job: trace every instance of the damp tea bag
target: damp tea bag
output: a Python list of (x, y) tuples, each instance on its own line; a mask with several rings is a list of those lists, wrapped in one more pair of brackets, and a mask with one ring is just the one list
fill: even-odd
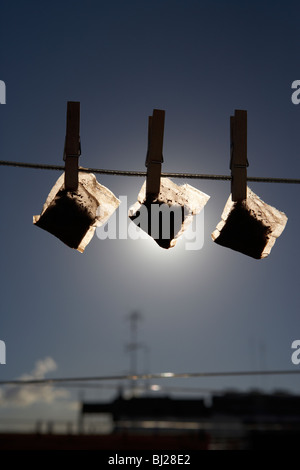
[(60, 176), (56, 183), (50, 192), (44, 205), (41, 214), (33, 217), (33, 223), (37, 226), (47, 231), (57, 237), (68, 246), (77, 250), (82, 253), (92, 238), (96, 227), (103, 225), (119, 206), (120, 202), (110, 190), (98, 183), (95, 176), (91, 173), (78, 172), (78, 190), (70, 191), (65, 190), (64, 178), (64, 174)]
[(157, 198), (146, 197), (146, 181), (143, 185), (138, 195), (138, 200), (129, 210), (129, 218), (133, 221), (144, 231), (153, 238), (160, 247), (167, 249), (175, 246), (178, 239), (185, 231), (192, 221), (193, 217), (203, 209), (210, 197), (210, 196), (187, 184), (179, 186), (167, 178), (162, 177), (160, 183), (160, 191)]
[(212, 234), (213, 241), (218, 244), (232, 249), (257, 259), (267, 258), (276, 240), (282, 233), (287, 222), (287, 216), (282, 212), (264, 202), (247, 186), (247, 198), (239, 202), (233, 202), (231, 195), (228, 199), (222, 214), (221, 220)]

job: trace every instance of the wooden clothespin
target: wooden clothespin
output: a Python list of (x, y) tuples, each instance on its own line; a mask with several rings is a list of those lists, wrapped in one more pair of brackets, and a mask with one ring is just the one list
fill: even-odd
[(163, 141), (164, 129), (165, 111), (163, 110), (153, 109), (153, 116), (149, 116), (148, 127), (148, 148), (146, 160), (147, 173), (146, 186), (146, 198), (156, 199), (160, 191), (161, 168), (163, 160)]
[(247, 168), (248, 164), (247, 155), (247, 111), (243, 110), (235, 110), (235, 115), (230, 117), (231, 148), (231, 158), (230, 162), (231, 176), (231, 187), (232, 201), (236, 202), (245, 200), (247, 197)]
[(80, 133), (80, 102), (67, 102), (67, 111), (66, 132), (64, 152), (65, 168), (65, 189), (68, 191), (73, 191), (77, 190), (78, 186), (78, 159), (81, 154)]

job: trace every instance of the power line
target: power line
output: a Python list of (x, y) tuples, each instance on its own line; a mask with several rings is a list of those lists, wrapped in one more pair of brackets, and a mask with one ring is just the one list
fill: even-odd
[(300, 370), (276, 370), (270, 371), (266, 370), (264, 371), (250, 371), (216, 372), (175, 373), (171, 372), (166, 372), (149, 374), (127, 375), (103, 376), (68, 378), (31, 379), (27, 380), (4, 380), (0, 381), (0, 385), (43, 385), (49, 385), (59, 383), (84, 382), (109, 381), (126, 380), (140, 380), (159, 379), (182, 378), (195, 378), (230, 377), (250, 376), (259, 375), (269, 376), (274, 375), (291, 375), (300, 374)]
[[(230, 175), (217, 175), (207, 174), (187, 173), (161, 172), (162, 177), (186, 179), (197, 179), (216, 180), (229, 181), (232, 179)], [(79, 172), (84, 172), (108, 175), (119, 176), (146, 177), (147, 173), (143, 171), (118, 170), (87, 168), (79, 168)], [(0, 161), (0, 166), (22, 167), (23, 168), (32, 169), (49, 170), (64, 171), (65, 167), (61, 165), (54, 165), (20, 162), (4, 161)], [(247, 181), (263, 183), (275, 183), (296, 184), (300, 184), (300, 179), (284, 178), (260, 177), (247, 177)]]

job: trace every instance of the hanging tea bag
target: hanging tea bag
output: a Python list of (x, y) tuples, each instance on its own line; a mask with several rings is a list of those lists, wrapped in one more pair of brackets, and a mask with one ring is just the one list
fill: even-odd
[(129, 210), (128, 216), (136, 225), (153, 238), (160, 247), (167, 249), (175, 246), (178, 239), (192, 222), (193, 216), (201, 212), (210, 197), (188, 184), (178, 186), (166, 177), (161, 177), (161, 169), (163, 161), (163, 143), (165, 110), (153, 109), (153, 115), (148, 117), (148, 147), (146, 159), (147, 174), (146, 179), (138, 195), (138, 200)]
[(78, 186), (77, 190), (71, 191), (66, 191), (64, 181), (64, 174), (60, 176), (56, 183), (50, 192), (44, 205), (41, 214), (33, 217), (33, 223), (57, 237), (68, 246), (77, 250), (82, 253), (87, 245), (93, 237), (96, 227), (103, 225), (119, 206), (120, 202), (110, 190), (98, 183), (95, 176), (91, 173), (78, 172)]
[(213, 241), (218, 244), (232, 249), (257, 259), (267, 258), (276, 240), (282, 233), (287, 222), (287, 216), (282, 212), (264, 202), (247, 186), (247, 197), (244, 201), (233, 202), (231, 195), (228, 199), (222, 214), (221, 220), (212, 234)]
[(160, 191), (157, 198), (146, 197), (146, 181), (143, 185), (138, 195), (138, 200), (129, 210), (128, 216), (140, 228), (153, 238), (160, 247), (167, 249), (175, 246), (178, 239), (188, 227), (192, 221), (193, 217), (203, 209), (210, 197), (210, 196), (187, 184), (179, 186), (167, 178), (163, 177), (160, 181)]

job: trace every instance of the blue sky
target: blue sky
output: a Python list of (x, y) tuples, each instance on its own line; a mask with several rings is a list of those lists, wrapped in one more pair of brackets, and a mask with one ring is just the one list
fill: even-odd
[[(300, 106), (293, 105), (291, 83), (299, 78), (298, 56), (300, 8), (298, 2), (173, 1), (63, 1), (13, 1), (1, 3), (1, 78), (6, 84), (6, 104), (0, 108), (1, 160), (62, 165), (67, 101), (81, 101), (81, 165), (87, 167), (144, 171), (147, 146), (147, 121), (154, 108), (166, 110), (163, 171), (229, 174), (229, 118), (237, 108), (248, 110), (248, 176), (298, 178), (300, 173), (299, 152)], [(129, 340), (128, 313), (138, 309), (143, 316), (139, 331), (140, 340), (150, 348), (150, 372), (188, 372), (266, 369), (296, 369), (291, 360), (291, 343), (300, 337), (299, 306), (299, 252), (297, 242), (299, 230), (299, 186), (253, 183), (248, 186), (266, 202), (287, 214), (288, 224), (267, 259), (258, 261), (214, 244), (210, 236), (219, 220), (230, 191), (229, 181), (173, 180), (178, 183), (187, 182), (211, 196), (205, 210), (204, 245), (200, 251), (188, 251), (179, 245), (168, 251), (161, 250), (152, 240), (100, 240), (95, 236), (82, 255), (32, 224), (32, 216), (39, 214), (50, 190), (59, 176), (60, 172), (1, 167), (1, 302), (0, 338), (7, 344), (7, 364), (0, 366), (1, 380), (19, 377), (36, 369), (35, 363), (49, 358), (48, 378), (128, 373), (129, 359), (124, 349)], [(271, 390), (280, 388), (299, 393), (299, 376), (282, 377), (167, 381), (166, 385), (199, 387), (216, 389), (235, 388), (244, 390), (255, 387)], [(128, 204), (134, 204), (144, 178), (97, 175), (97, 179), (118, 197), (127, 196)], [(54, 413), (61, 396), (55, 396), (50, 405), (44, 405), (38, 413)], [(87, 397), (110, 399), (112, 392), (104, 390), (85, 393)], [(20, 416), (20, 409), (6, 403), (0, 413)], [(139, 359), (139, 370), (143, 372), (142, 353)], [(34, 414), (29, 405), (26, 412)]]

